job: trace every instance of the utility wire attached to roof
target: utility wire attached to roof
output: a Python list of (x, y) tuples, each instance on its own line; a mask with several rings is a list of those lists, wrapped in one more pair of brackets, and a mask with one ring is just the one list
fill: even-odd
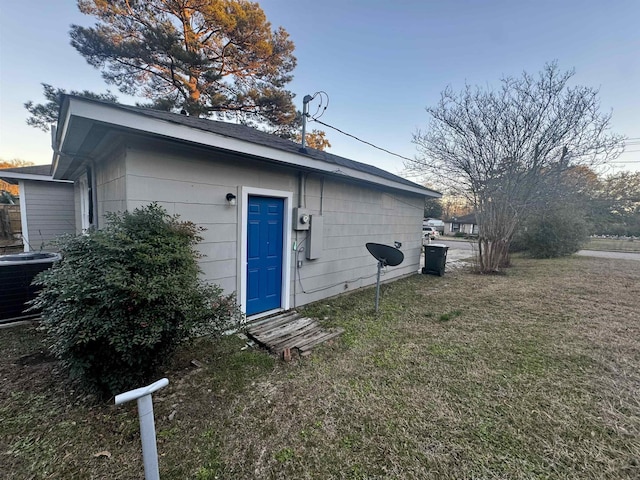
[(339, 132), (358, 141), (389, 154), (413, 162), (414, 160), (396, 153), (390, 151), (386, 149), (369, 142), (361, 139), (338, 128), (321, 121), (317, 119), (312, 120), (326, 127), (330, 128)]

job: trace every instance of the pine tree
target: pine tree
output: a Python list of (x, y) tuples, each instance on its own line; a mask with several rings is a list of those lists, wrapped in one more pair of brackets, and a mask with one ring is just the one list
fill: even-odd
[(275, 128), (295, 123), (296, 113), (292, 102), (293, 94), (284, 88), (291, 79), (296, 60), (293, 55), (294, 45), (284, 28), (273, 30), (259, 4), (243, 0), (114, 0), (107, 2), (99, 0), (78, 0), (80, 12), (97, 17), (97, 24), (88, 28), (77, 25), (71, 27), (71, 43), (91, 66), (101, 69), (105, 83), (116, 85), (123, 93), (142, 96), (151, 100), (153, 107), (169, 110), (184, 110), (191, 115), (208, 116), (233, 113), (246, 123), (266, 123)]
[[(293, 55), (294, 45), (283, 27), (273, 30), (259, 4), (243, 0), (78, 0), (78, 7), (82, 13), (95, 17), (97, 21), (93, 27), (71, 26), (71, 45), (93, 66), (101, 70), (105, 83), (116, 86), (123, 93), (147, 98), (150, 102), (141, 106), (171, 111), (184, 111), (194, 116), (223, 118), (230, 117), (245, 124), (261, 128), (287, 138), (292, 138), (300, 125), (300, 116), (293, 104), (293, 94), (286, 89), (297, 61)], [(27, 102), (24, 106), (31, 114), (26, 123), (46, 131), (57, 118), (60, 94), (66, 91), (43, 83), (46, 104)], [(69, 93), (113, 102), (117, 100), (113, 93), (73, 92)]]

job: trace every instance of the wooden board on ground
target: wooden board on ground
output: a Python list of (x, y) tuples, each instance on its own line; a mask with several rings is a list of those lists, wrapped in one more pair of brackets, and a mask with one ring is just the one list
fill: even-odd
[(297, 312), (293, 311), (282, 314), (264, 319), (260, 319), (250, 323), (246, 325), (247, 329), (248, 329), (254, 332), (263, 332), (281, 324), (294, 320), (300, 316)]
[(314, 324), (313, 320), (306, 318), (299, 318), (289, 323), (281, 325), (272, 330), (268, 330), (254, 335), (258, 340), (268, 342), (269, 340), (295, 335), (297, 331), (313, 328)]
[(297, 349), (304, 356), (308, 355), (314, 347), (340, 335), (345, 330), (341, 329), (324, 330), (314, 319), (302, 317), (295, 312), (288, 312), (256, 323), (247, 327), (248, 336), (274, 353), (280, 354), (287, 349)]

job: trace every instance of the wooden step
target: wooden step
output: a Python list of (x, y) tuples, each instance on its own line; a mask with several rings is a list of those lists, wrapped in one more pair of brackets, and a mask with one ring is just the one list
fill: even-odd
[(307, 329), (303, 331), (299, 331), (296, 335), (289, 336), (282, 339), (278, 339), (278, 342), (273, 344), (273, 348), (276, 350), (281, 350), (285, 348), (297, 348), (301, 344), (305, 343), (307, 339), (314, 338), (324, 333), (320, 327), (316, 325)]
[(261, 333), (255, 334), (250, 331), (251, 335), (261, 341), (267, 341), (274, 338), (287, 336), (296, 331), (304, 328), (310, 325), (314, 324), (313, 320), (306, 318), (299, 318), (291, 322), (280, 325), (271, 330), (267, 330)]
[(297, 349), (304, 356), (309, 355), (314, 347), (339, 335), (345, 331), (341, 329), (324, 330), (314, 319), (300, 316), (296, 311), (290, 311), (266, 319), (262, 319), (246, 327), (248, 336), (274, 353), (279, 354), (288, 349)]
[(303, 355), (304, 352), (309, 352), (312, 348), (316, 346), (340, 335), (344, 333), (344, 329), (340, 328), (333, 331), (325, 332), (324, 336), (317, 337), (313, 339), (308, 342), (301, 345), (296, 345), (296, 349), (297, 347)]
[(276, 325), (284, 323), (300, 316), (296, 311), (289, 311), (272, 317), (262, 318), (246, 325), (247, 330), (254, 332), (258, 332), (270, 328), (274, 325)]

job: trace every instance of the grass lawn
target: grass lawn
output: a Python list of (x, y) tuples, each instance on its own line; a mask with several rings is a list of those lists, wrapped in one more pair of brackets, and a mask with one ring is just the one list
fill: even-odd
[(590, 238), (584, 248), (589, 250), (608, 251), (612, 251), (633, 252), (640, 253), (640, 240), (623, 239)]
[[(460, 271), (442, 277), (416, 276), (383, 286), (380, 314), (373, 313), (374, 291), (370, 289), (307, 307), (307, 313), (346, 330), (342, 337), (308, 357), (286, 364), (262, 352), (241, 349), (243, 342), (233, 335), (218, 342), (202, 340), (180, 351), (165, 373), (172, 383), (154, 396), (162, 479), (338, 478), (349, 479), (640, 479), (640, 271), (637, 262), (581, 257), (556, 260), (515, 259), (515, 266), (502, 276), (480, 276)], [(143, 477), (136, 407), (99, 404), (66, 385), (55, 361), (48, 357), (39, 334), (31, 328), (0, 329), (0, 471), (16, 479), (131, 479)], [(201, 369), (190, 364), (193, 358), (202, 363)]]

